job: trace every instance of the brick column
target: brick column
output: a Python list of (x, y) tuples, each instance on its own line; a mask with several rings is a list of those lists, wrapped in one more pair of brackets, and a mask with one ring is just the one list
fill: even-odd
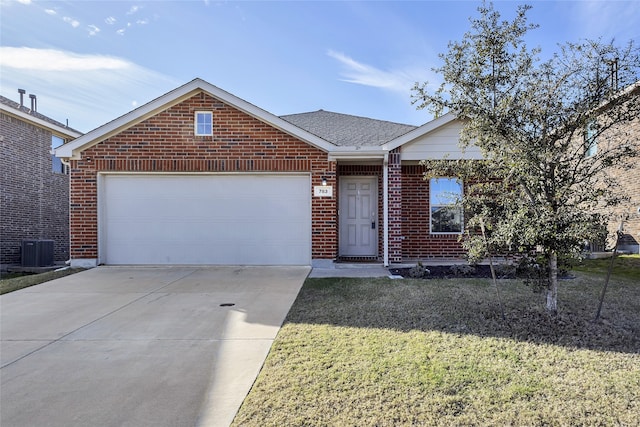
[(402, 193), (401, 164), (399, 148), (389, 152), (388, 163), (388, 198), (389, 220), (389, 263), (398, 263), (402, 261)]
[(70, 171), (70, 255), (72, 262), (72, 266), (90, 266), (81, 260), (98, 260), (98, 227), (97, 180), (97, 172), (93, 158), (85, 156), (83, 160), (72, 160)]
[[(337, 185), (336, 162), (322, 159), (317, 161), (312, 161), (312, 186), (310, 190), (312, 197), (312, 260), (323, 259), (335, 259), (337, 255), (338, 242), (337, 241)], [(327, 179), (327, 186), (333, 187), (333, 197), (317, 197), (313, 196), (313, 186), (322, 186), (322, 178)]]

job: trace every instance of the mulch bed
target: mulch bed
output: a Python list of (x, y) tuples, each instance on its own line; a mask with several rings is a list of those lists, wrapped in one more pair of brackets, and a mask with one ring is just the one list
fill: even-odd
[[(471, 268), (456, 268), (456, 266), (446, 265), (447, 266), (437, 265), (423, 266), (430, 272), (421, 277), (411, 273), (414, 268), (389, 268), (391, 274), (408, 278), (435, 279), (462, 278), (492, 278), (489, 265), (476, 265)], [(524, 276), (516, 276), (514, 271), (506, 272), (500, 269), (500, 266), (496, 266), (496, 275), (498, 279), (513, 279), (517, 277), (524, 278)], [(559, 271), (558, 279), (563, 280), (568, 280), (575, 279), (574, 275), (566, 271)]]
[[(456, 272), (452, 270), (452, 266), (448, 265), (444, 266), (435, 266), (429, 265), (424, 267), (429, 270), (429, 274), (421, 277), (425, 279), (436, 279), (461, 277), (468, 278), (491, 278), (490, 266), (486, 265), (476, 265), (474, 273), (466, 274), (456, 274)], [(399, 275), (405, 278), (416, 278), (411, 276), (411, 272), (412, 268), (392, 268), (388, 270), (394, 275)]]

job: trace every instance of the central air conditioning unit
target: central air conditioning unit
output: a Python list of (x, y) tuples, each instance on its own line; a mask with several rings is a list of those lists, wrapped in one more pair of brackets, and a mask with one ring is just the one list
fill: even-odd
[(22, 267), (45, 267), (54, 265), (54, 240), (22, 240)]

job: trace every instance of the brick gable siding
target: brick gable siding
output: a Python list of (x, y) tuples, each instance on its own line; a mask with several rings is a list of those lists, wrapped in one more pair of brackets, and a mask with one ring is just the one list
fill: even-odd
[[(199, 93), (111, 137), (84, 151), (81, 160), (72, 160), (71, 165), (71, 254), (73, 258), (98, 258), (97, 179), (98, 172), (190, 172), (194, 173), (231, 172), (303, 172), (311, 174), (311, 186), (320, 185), (324, 176), (335, 189), (335, 162), (327, 161), (327, 153), (254, 118), (204, 93)], [(337, 246), (336, 198), (312, 198), (312, 259), (331, 258), (336, 256)], [(194, 111), (213, 111), (213, 136), (194, 136)]]
[(52, 135), (50, 131), (9, 115), (0, 113), (0, 147), (2, 151), (0, 158), (0, 215), (2, 219), (0, 233), (0, 264), (19, 264), (21, 260), (21, 240), (26, 239), (47, 239), (54, 240), (54, 260), (59, 262), (69, 260), (69, 176), (52, 172), (52, 162), (50, 154)]

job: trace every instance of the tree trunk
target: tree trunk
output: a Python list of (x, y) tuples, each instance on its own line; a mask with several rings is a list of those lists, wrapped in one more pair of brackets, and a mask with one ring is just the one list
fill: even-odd
[(614, 264), (617, 254), (618, 245), (623, 232), (622, 233), (623, 224), (621, 224), (620, 227), (616, 233), (616, 240), (611, 259), (607, 273), (603, 289), (602, 290), (596, 315), (593, 322), (595, 322), (599, 319), (604, 300), (605, 294), (607, 290)]
[(506, 318), (500, 295), (497, 279), (493, 262), (491, 250), (490, 251), (485, 231), (484, 219), (480, 222), (482, 235), (485, 243), (488, 256), (489, 260), (489, 264), (493, 282), (495, 287), (497, 298), (501, 312), (502, 320), (506, 322)]
[(554, 314), (557, 313), (557, 304), (558, 282), (558, 277), (557, 254), (555, 251), (551, 251), (548, 262), (549, 264), (549, 286), (547, 291), (546, 306), (546, 310)]

